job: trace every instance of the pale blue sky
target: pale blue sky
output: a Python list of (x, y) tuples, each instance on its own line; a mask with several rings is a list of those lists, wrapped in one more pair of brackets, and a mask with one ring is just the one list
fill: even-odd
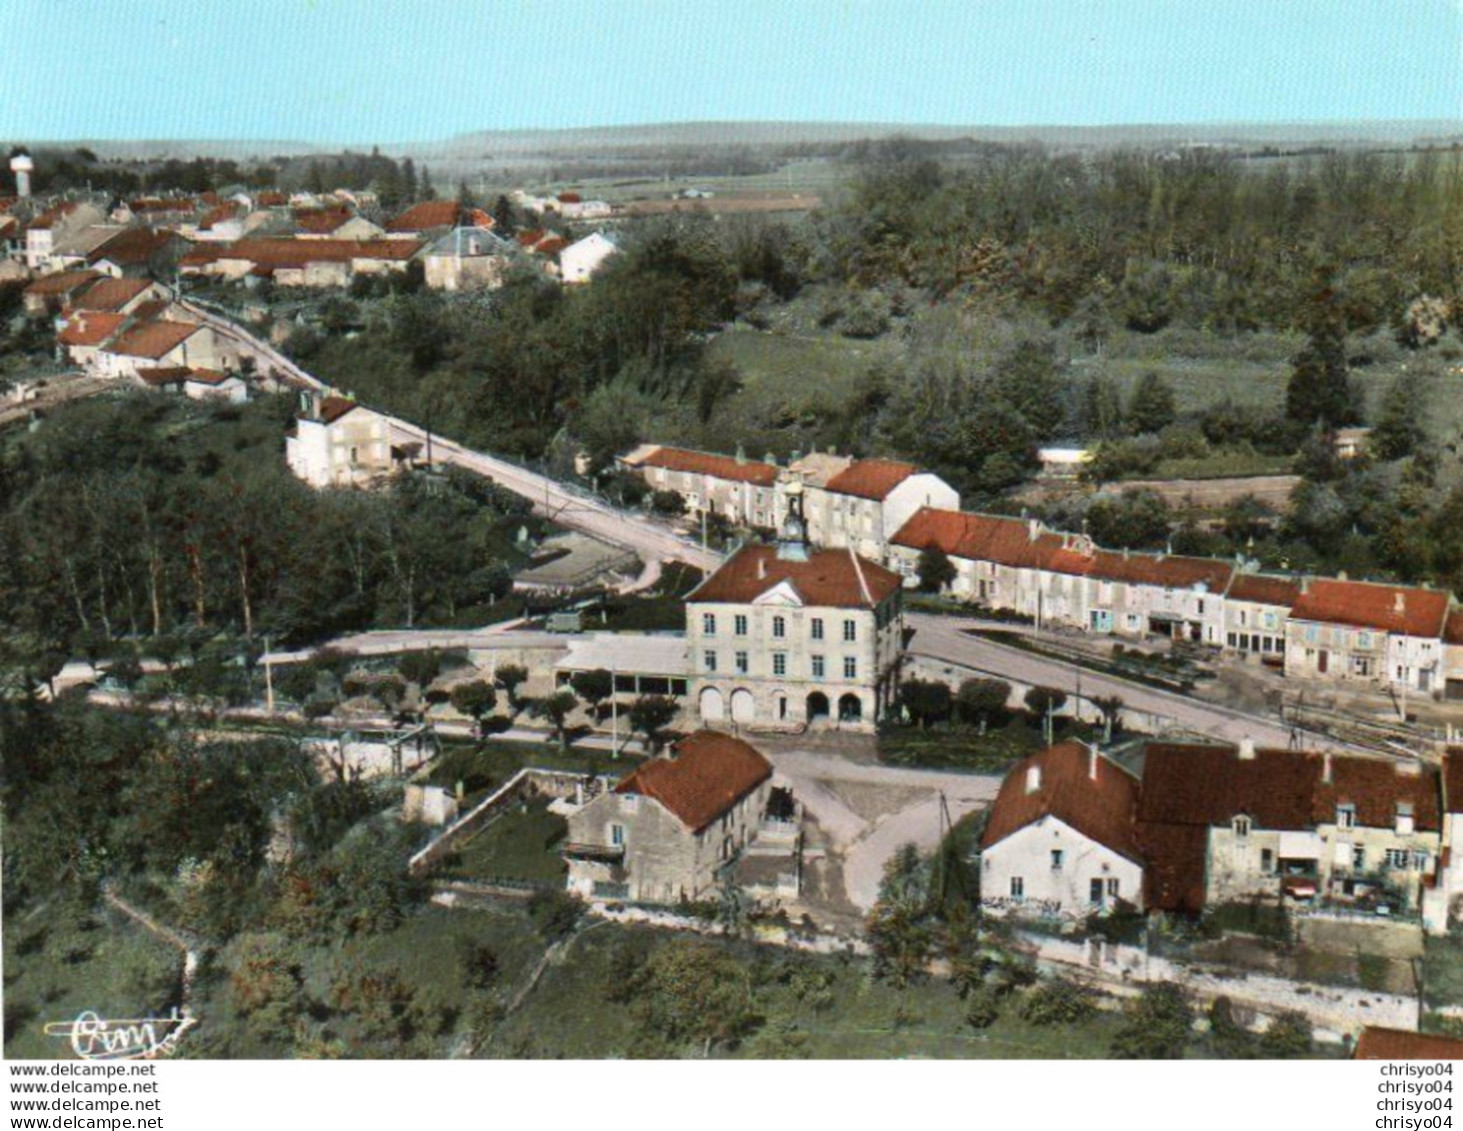
[(479, 129), (566, 127), (702, 120), (797, 120), (989, 125), (1096, 124), (1451, 118), (1463, 117), (1463, 0), (478, 0), (0, 0), (0, 138), (237, 138), (352, 143), (430, 140)]

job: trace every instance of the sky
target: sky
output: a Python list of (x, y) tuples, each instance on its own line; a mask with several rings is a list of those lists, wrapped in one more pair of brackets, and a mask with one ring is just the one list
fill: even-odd
[(266, 139), (348, 144), (430, 141), (477, 130), (560, 128), (687, 121), (807, 121), (957, 125), (1094, 125), (1463, 118), (1463, 0), (475, 0), (0, 0), (0, 139)]

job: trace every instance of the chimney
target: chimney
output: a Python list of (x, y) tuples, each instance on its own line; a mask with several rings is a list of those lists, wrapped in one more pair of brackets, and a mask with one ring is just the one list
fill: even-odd
[(1037, 539), (1040, 528), (1040, 521), (1034, 518), (1028, 519), (1028, 540), (1033, 542)]
[(1256, 749), (1254, 741), (1251, 737), (1246, 736), (1240, 740), (1238, 748), (1238, 756), (1240, 760), (1245, 761), (1255, 760), (1256, 754)]
[(1334, 783), (1334, 771), (1332, 754), (1328, 751), (1323, 756), (1323, 772), (1322, 777), (1323, 783), (1330, 785)]
[(765, 580), (767, 576), (767, 562), (765, 557), (759, 557), (757, 564), (757, 576), (759, 580)]
[(1300, 590), (1303, 595), (1309, 592), (1310, 577), (1306, 576), (1302, 576), (1300, 579)]
[(1041, 770), (1039, 766), (1034, 765), (1027, 768), (1026, 776), (1026, 793), (1029, 795), (1035, 793), (1040, 789), (1041, 783)]
[(1406, 605), (1405, 594), (1399, 591), (1394, 596), (1394, 612), (1400, 616), (1404, 614)]
[(739, 443), (736, 448), (735, 453), (735, 461), (739, 466), (746, 464), (746, 455), (744, 446)]
[(1096, 742), (1088, 742), (1088, 771), (1089, 779), (1096, 782), (1098, 774), (1099, 752)]

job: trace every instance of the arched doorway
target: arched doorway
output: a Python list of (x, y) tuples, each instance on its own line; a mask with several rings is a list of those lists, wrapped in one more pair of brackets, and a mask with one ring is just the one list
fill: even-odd
[(857, 695), (850, 692), (840, 697), (838, 703), (839, 721), (843, 723), (856, 723), (862, 720), (862, 699)]
[(722, 693), (716, 687), (708, 687), (702, 690), (700, 698), (700, 714), (703, 722), (712, 722), (721, 721), (724, 717), (724, 705)]
[(808, 695), (806, 703), (807, 713), (807, 719), (809, 723), (825, 720), (830, 716), (830, 705), (827, 696), (821, 692), (813, 692)]
[(755, 716), (755, 704), (753, 695), (748, 689), (740, 688), (732, 692), (730, 702), (732, 720), (737, 723), (742, 724), (753, 722)]

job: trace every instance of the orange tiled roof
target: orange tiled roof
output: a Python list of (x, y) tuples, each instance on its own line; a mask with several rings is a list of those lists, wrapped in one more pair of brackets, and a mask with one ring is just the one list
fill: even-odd
[(615, 793), (638, 794), (655, 799), (693, 831), (700, 832), (771, 776), (773, 767), (762, 754), (749, 744), (737, 738), (705, 729), (675, 743), (673, 758), (652, 760), (644, 763), (615, 786)]
[(63, 218), (72, 214), (79, 208), (79, 203), (74, 201), (67, 201), (56, 205), (44, 212), (29, 224), (29, 228), (36, 230), (48, 230)]
[(115, 334), (129, 318), (127, 314), (102, 312), (79, 312), (72, 315), (57, 335), (57, 340), (61, 345), (82, 347), (99, 346)]
[(198, 226), (200, 230), (206, 231), (211, 230), (217, 225), (233, 219), (238, 216), (243, 209), (242, 203), (235, 201), (227, 201), (213, 208), (201, 219)]
[(321, 420), (328, 425), (333, 423), (358, 407), (357, 402), (348, 398), (333, 396), (326, 396), (321, 403)]
[(154, 367), (137, 370), (137, 377), (150, 386), (159, 388), (171, 385), (180, 385), (189, 378), (191, 371), (188, 367)]
[(909, 476), (919, 471), (914, 465), (898, 461), (883, 459), (860, 459), (830, 479), (826, 485), (827, 491), (875, 500), (882, 500)]
[(110, 346), (108, 352), (121, 356), (155, 359), (162, 357), (202, 329), (198, 325), (171, 321), (148, 321), (133, 326), (122, 333)]
[(24, 291), (24, 295), (46, 297), (67, 295), (78, 288), (102, 277), (101, 272), (87, 269), (76, 271), (68, 271), (44, 276), (28, 284)]
[(187, 381), (212, 386), (218, 386), (233, 378), (235, 375), (226, 371), (207, 368), (190, 368), (188, 372)]
[(1234, 599), (1289, 608), (1293, 606), (1301, 591), (1301, 583), (1298, 579), (1237, 572), (1232, 581), (1227, 595)]
[(1358, 1039), (1353, 1054), (1353, 1059), (1366, 1060), (1444, 1060), (1463, 1059), (1463, 1039), (1371, 1026), (1366, 1026)]
[(355, 217), (349, 210), (342, 208), (297, 208), (294, 212), (294, 221), (297, 229), (301, 232), (325, 235), (333, 232)]
[(154, 286), (150, 280), (103, 277), (74, 301), (73, 306), (76, 310), (107, 312), (117, 311)]
[(701, 474), (727, 480), (751, 483), (762, 486), (772, 486), (776, 481), (778, 470), (776, 466), (763, 462), (670, 447), (658, 447), (641, 460), (639, 466), (649, 466), (674, 471)]
[[(1081, 743), (1070, 741), (1054, 745), (1021, 761), (1005, 776), (991, 811), (982, 838), (982, 848), (987, 850), (1021, 829), (1050, 815), (1102, 845), (1134, 861), (1143, 861), (1134, 825), (1140, 785), (1132, 775), (1107, 758), (1096, 756), (1095, 778), (1092, 751)], [(1030, 770), (1039, 772), (1035, 790), (1027, 791)]]
[(900, 590), (902, 582), (900, 576), (847, 550), (811, 550), (807, 562), (779, 558), (775, 545), (746, 545), (689, 594), (687, 602), (747, 604), (785, 581), (793, 586), (808, 605), (847, 608), (873, 608)]
[(104, 260), (123, 266), (138, 266), (143, 265), (172, 241), (179, 238), (169, 231), (143, 228), (129, 228), (121, 231), (92, 251), (86, 259), (90, 265)]
[(387, 232), (418, 232), (436, 228), (455, 226), (462, 210), (456, 201), (446, 200), (418, 202), (389, 221), (386, 226)]
[(243, 260), (271, 270), (294, 268), (299, 269), (312, 262), (349, 262), (356, 259), (408, 260), (424, 246), (421, 241), (412, 239), (344, 240), (326, 239), (295, 239), (287, 237), (260, 237), (241, 239), (219, 253), (217, 258)]
[(1440, 637), (1451, 601), (1445, 592), (1364, 582), (1323, 579), (1314, 579), (1297, 598), (1291, 612), (1293, 619), (1371, 628), (1380, 631), (1420, 637)]

